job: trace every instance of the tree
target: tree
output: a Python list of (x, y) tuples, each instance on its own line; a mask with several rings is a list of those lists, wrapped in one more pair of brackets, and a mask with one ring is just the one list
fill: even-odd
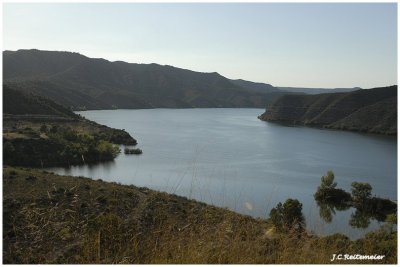
[(364, 204), (370, 199), (371, 195), (372, 188), (370, 184), (368, 183), (364, 183), (354, 182), (351, 184), (352, 188), (351, 192), (352, 190), (353, 201), (357, 203)]
[(321, 184), (318, 188), (318, 190), (321, 190), (334, 189), (337, 185), (336, 181), (335, 183), (333, 182), (335, 177), (333, 172), (330, 170), (329, 170), (326, 175), (321, 177)]
[(302, 204), (298, 200), (294, 199), (287, 199), (283, 206), (280, 201), (277, 206), (270, 211), (270, 220), (278, 230), (283, 231), (281, 230), (295, 229), (300, 231), (304, 230), (305, 225), (305, 221), (304, 217), (302, 213)]
[(318, 189), (314, 195), (315, 200), (319, 201), (320, 202), (325, 202), (329, 204), (338, 204), (345, 203), (351, 200), (351, 195), (347, 192), (342, 189), (340, 189), (336, 188), (337, 184), (338, 183), (334, 182), (335, 177), (333, 172), (328, 170), (327, 174), (321, 177), (321, 183), (319, 187), (318, 185)]

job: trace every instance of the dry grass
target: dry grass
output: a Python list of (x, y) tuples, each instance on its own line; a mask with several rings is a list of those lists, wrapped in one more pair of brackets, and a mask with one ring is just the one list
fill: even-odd
[(397, 234), (391, 234), (383, 231), (353, 242), (341, 235), (321, 238), (304, 233), (300, 235), (289, 232), (285, 234), (275, 233), (267, 221), (253, 218), (170, 194), (156, 192), (148, 189), (103, 182), (81, 177), (60, 176), (35, 170), (8, 167), (3, 169), (3, 263), (190, 263), (329, 263), (333, 253), (386, 254), (384, 261), (368, 261), (368, 263), (397, 263)]

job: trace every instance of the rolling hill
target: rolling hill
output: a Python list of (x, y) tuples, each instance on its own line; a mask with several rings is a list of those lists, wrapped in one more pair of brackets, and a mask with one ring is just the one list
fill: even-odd
[(33, 50), (20, 50), (16, 51), (3, 51), (4, 84), (17, 84), (20, 90), (32, 92), (45, 96), (72, 109), (147, 108), (180, 108), (203, 107), (263, 107), (282, 94), (271, 86), (271, 90), (249, 89), (240, 85), (240, 82), (233, 82), (217, 73), (202, 73), (174, 67), (155, 64), (133, 64), (120, 61), (112, 62), (102, 59), (89, 58), (77, 53)]
[(291, 124), (314, 126), (328, 128), (376, 133), (393, 135), (397, 133), (397, 86), (385, 87), (361, 90), (345, 93), (340, 93), (309, 95), (285, 95), (278, 99), (272, 104), (268, 106), (266, 112), (259, 116), (260, 120), (280, 122)]

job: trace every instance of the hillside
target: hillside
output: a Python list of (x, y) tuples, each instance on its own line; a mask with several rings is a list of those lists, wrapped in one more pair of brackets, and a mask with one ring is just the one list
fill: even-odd
[(354, 241), (349, 240), (346, 236), (338, 234), (324, 237), (318, 237), (309, 233), (279, 233), (274, 231), (268, 221), (238, 214), (228, 210), (212, 206), (185, 198), (129, 185), (123, 185), (80, 177), (60, 176), (43, 171), (28, 169), (5, 167), (3, 171), (3, 263), (8, 264), (88, 264), (117, 263), (121, 264), (198, 263), (218, 264), (223, 263), (250, 264), (305, 263), (330, 263), (333, 254), (340, 253), (370, 255), (378, 254), (386, 256), (381, 260), (349, 260), (345, 263), (397, 263), (397, 232), (388, 232), (385, 228), (368, 234), (364, 238)]
[(18, 88), (9, 86), (10, 85), (3, 85), (3, 115), (11, 115), (9, 114), (17, 115), (42, 115), (55, 116), (72, 119), (76, 119), (80, 117), (74, 113), (70, 110), (47, 99), (43, 97), (32, 94), (25, 94), (18, 90)]
[(361, 90), (345, 93), (341, 93), (310, 95), (285, 95), (278, 99), (268, 107), (265, 113), (259, 116), (260, 120), (280, 122), (291, 124), (305, 125), (329, 128), (393, 135), (397, 133), (397, 86), (390, 86), (388, 87), (376, 88), (365, 90)]
[(233, 83), (237, 85), (247, 89), (247, 90), (261, 93), (265, 92), (270, 93), (278, 93), (282, 91), (273, 86), (269, 84), (254, 82), (244, 80), (240, 79), (236, 79), (238, 80), (229, 80)]
[(115, 144), (136, 145), (137, 141), (129, 135), (126, 131), (107, 127), (88, 120), (46, 98), (32, 94), (24, 93), (6, 84), (3, 88), (3, 157), (4, 164), (22, 166), (35, 166), (39, 167), (62, 166), (113, 160), (121, 149)]
[(76, 53), (33, 50), (20, 50), (16, 51), (3, 51), (4, 82), (8, 84), (17, 84), (21, 90), (33, 92), (52, 99), (57, 102), (74, 109), (100, 109), (123, 108), (178, 108), (201, 107), (262, 107), (271, 102), (270, 98), (276, 95), (269, 95), (272, 91), (276, 93), (277, 90), (249, 90), (215, 72), (211, 73), (202, 73), (169, 66), (163, 66), (156, 64), (133, 64), (120, 61), (112, 62), (102, 59), (89, 58)]

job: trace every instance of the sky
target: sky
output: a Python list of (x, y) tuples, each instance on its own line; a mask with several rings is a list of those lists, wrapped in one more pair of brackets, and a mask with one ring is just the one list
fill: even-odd
[(4, 3), (3, 8), (3, 50), (34, 49), (78, 52), (89, 57), (103, 58), (113, 61), (119, 60), (134, 63), (156, 63), (204, 72), (217, 72), (230, 79), (241, 79), (281, 86), (336, 88), (343, 87), (356, 87), (369, 88), (397, 84), (397, 3), (288, 3), (284, 4), (272, 3), (186, 3), (155, 3), (151, 4), (139, 3), (66, 3), (62, 4), (40, 3)]

